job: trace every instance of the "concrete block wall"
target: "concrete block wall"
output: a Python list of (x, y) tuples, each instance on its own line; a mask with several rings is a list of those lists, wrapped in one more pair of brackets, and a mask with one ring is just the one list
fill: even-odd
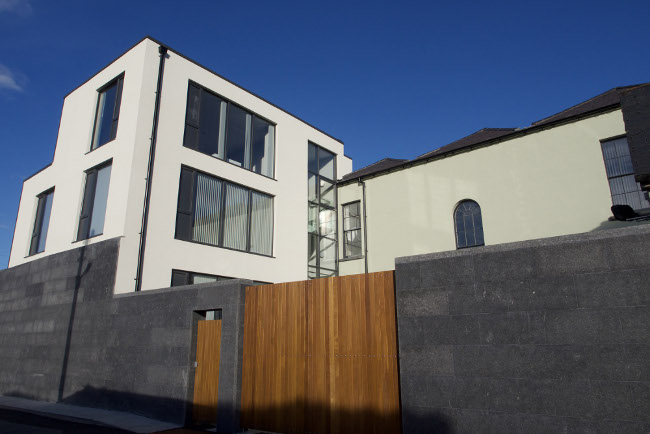
[(472, 432), (650, 432), (650, 224), (629, 228), (396, 259), (396, 287), (403, 429), (405, 433)]
[(113, 239), (57, 254), (0, 272), (0, 394), (126, 411), (182, 424), (191, 408), (188, 404), (192, 400), (197, 312), (214, 309), (222, 309), (222, 334), (220, 367), (218, 428), (225, 433), (238, 430), (243, 339), (244, 287), (253, 283), (244, 279), (140, 292), (113, 296), (113, 290), (120, 239)]

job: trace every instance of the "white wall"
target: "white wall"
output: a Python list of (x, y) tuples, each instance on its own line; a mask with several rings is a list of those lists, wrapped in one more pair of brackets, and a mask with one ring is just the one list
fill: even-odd
[[(176, 269), (263, 281), (276, 282), (307, 279), (307, 160), (308, 140), (336, 153), (339, 177), (351, 171), (351, 160), (343, 155), (343, 144), (320, 132), (281, 110), (172, 52), (166, 62), (160, 114), (160, 120), (144, 266), (143, 290), (170, 285), (171, 270)], [(186, 165), (229, 181), (241, 184), (274, 196), (274, 224), (273, 257), (269, 257), (188, 242), (174, 239), (178, 189), (181, 165)], [(275, 164), (275, 179), (271, 179), (182, 146), (185, 123), (187, 88), (189, 79), (261, 116), (276, 123)]]
[[(369, 271), (394, 269), (394, 257), (456, 249), (453, 211), (460, 200), (469, 199), (477, 201), (481, 207), (486, 245), (586, 232), (621, 225), (616, 222), (608, 222), (612, 203), (599, 140), (625, 134), (621, 110), (606, 113), (525, 136), (366, 180)], [(354, 183), (339, 187), (340, 202), (361, 197), (361, 186)], [(360, 260), (340, 263), (340, 274), (362, 273), (364, 261)]]
[[(170, 286), (172, 268), (197, 272), (274, 282), (305, 279), (307, 275), (307, 145), (310, 140), (337, 154), (338, 177), (352, 171), (352, 161), (344, 155), (343, 144), (246, 91), (170, 51), (165, 66), (155, 163), (152, 185), (147, 242), (144, 259), (143, 290)], [(115, 292), (121, 293), (134, 291), (140, 235), (159, 59), (157, 44), (147, 38), (65, 98), (56, 150), (52, 165), (24, 183), (9, 266), (13, 266), (54, 253), (121, 236)], [(267, 257), (174, 239), (174, 234), (180, 170), (182, 164), (249, 187), (274, 195), (274, 236), (273, 257)], [(275, 179), (270, 179), (182, 146), (188, 83), (190, 79), (257, 114), (276, 123)], [(113, 158), (104, 231), (102, 235), (75, 243), (85, 177), (84, 171)], [(117, 136), (115, 140), (89, 153), (98, 89), (123, 72), (125, 76)], [(36, 207), (36, 195), (54, 186), (55, 192), (45, 251), (27, 258)]]
[[(148, 41), (143, 41), (92, 78), (65, 98), (53, 162), (51, 166), (24, 182), (19, 208), (9, 266), (14, 266), (51, 254), (116, 237), (123, 236), (132, 187), (130, 183), (134, 146), (140, 131), (148, 121), (143, 118), (141, 100), (147, 98), (142, 93), (147, 48), (152, 44)], [(75, 242), (85, 180), (85, 171), (112, 158), (112, 166), (105, 222), (103, 234), (87, 240)], [(89, 152), (99, 89), (121, 73), (125, 73), (117, 135), (115, 140)], [(29, 245), (36, 209), (36, 196), (51, 187), (55, 187), (52, 209), (44, 252), (28, 257)]]

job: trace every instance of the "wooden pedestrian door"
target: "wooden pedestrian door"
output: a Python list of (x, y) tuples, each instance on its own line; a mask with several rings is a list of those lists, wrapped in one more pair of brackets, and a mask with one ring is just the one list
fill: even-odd
[(287, 433), (365, 433), (400, 434), (401, 428), (395, 308), (394, 275), (393, 271), (251, 287), (246, 288), (242, 380), (242, 427)]
[(193, 422), (199, 424), (215, 424), (217, 419), (217, 407), (219, 376), (220, 349), (221, 337), (221, 319), (213, 319), (211, 320), (202, 320), (198, 322), (197, 338), (196, 359), (197, 364), (195, 372), (193, 407)]

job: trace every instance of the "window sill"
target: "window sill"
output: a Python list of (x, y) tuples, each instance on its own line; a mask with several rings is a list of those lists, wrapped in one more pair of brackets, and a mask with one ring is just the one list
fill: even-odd
[(362, 255), (359, 255), (357, 256), (346, 257), (338, 260), (341, 262), (351, 261), (363, 259), (365, 257)]
[(84, 155), (87, 155), (109, 144), (115, 141), (117, 139), (115, 138), (97, 147), (86, 152)]
[(259, 253), (242, 250), (221, 246), (191, 240), (181, 239), (174, 237), (174, 239), (179, 241), (186, 242), (199, 245), (207, 246), (241, 253), (248, 254), (265, 257), (275, 259), (276, 256)]
[(32, 254), (28, 254), (28, 255), (24, 257), (24, 259), (31, 258), (33, 258), (44, 253), (45, 251), (44, 249), (43, 251), (34, 253)]
[(86, 238), (73, 241), (72, 244), (73, 244), (88, 240), (95, 238), (96, 238), (103, 235), (103, 233), (100, 233)]
[(182, 147), (189, 150), (211, 158), (225, 163), (243, 170), (273, 181), (277, 181), (277, 179), (254, 171), (246, 168), (240, 165), (221, 158), (212, 154), (207, 154), (198, 150), (187, 147), (182, 144)]

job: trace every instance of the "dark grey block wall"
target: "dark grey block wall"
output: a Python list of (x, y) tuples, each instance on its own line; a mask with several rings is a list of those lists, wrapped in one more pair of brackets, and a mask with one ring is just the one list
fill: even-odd
[(402, 410), (404, 433), (457, 432), (650, 432), (650, 225), (629, 228), (396, 259), (396, 278)]
[(650, 183), (650, 86), (644, 86), (639, 88), (635, 88), (621, 93), (621, 105), (630, 152), (637, 181), (646, 184)]
[(202, 310), (222, 309), (222, 334), (220, 367), (218, 425), (220, 432), (238, 431), (243, 337), (244, 289), (251, 281), (241, 280), (172, 288), (113, 296), (113, 290), (120, 239), (114, 239), (32, 261), (27, 264), (0, 271), (0, 394), (126, 411), (182, 424), (190, 410), (193, 390), (196, 323)]

